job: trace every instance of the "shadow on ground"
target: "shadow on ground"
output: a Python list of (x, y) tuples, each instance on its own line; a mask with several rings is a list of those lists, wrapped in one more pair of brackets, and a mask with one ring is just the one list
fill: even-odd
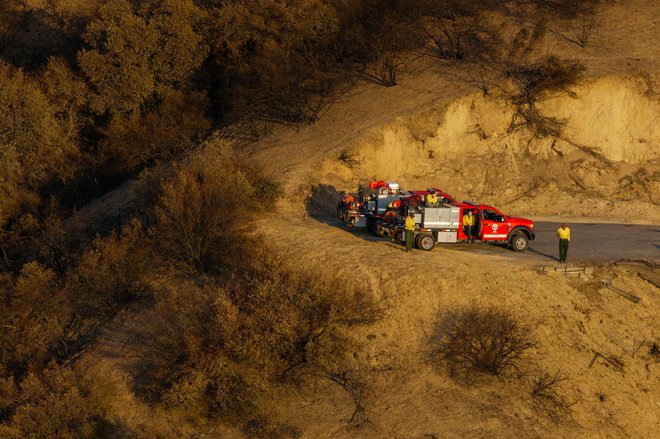
[(338, 191), (335, 187), (331, 185), (320, 184), (312, 187), (311, 193), (306, 200), (306, 211), (309, 216), (321, 222), (328, 224), (337, 225), (341, 224), (337, 217), (337, 206), (339, 201), (346, 193), (342, 191)]

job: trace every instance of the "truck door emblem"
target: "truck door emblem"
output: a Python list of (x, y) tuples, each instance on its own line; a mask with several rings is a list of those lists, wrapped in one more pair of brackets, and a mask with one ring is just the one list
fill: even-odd
[(492, 231), (495, 232), (496, 232), (498, 228), (498, 224), (492, 224)]

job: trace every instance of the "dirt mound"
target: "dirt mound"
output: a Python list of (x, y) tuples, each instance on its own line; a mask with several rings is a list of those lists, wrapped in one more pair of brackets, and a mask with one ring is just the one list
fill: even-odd
[(542, 111), (567, 122), (564, 139), (536, 138), (524, 131), (508, 132), (514, 111), (506, 101), (475, 94), (457, 99), (441, 109), (433, 109), (409, 118), (399, 119), (345, 147), (343, 164), (337, 156), (326, 159), (320, 179), (347, 188), (356, 180), (371, 176), (398, 181), (409, 187), (439, 186), (461, 198), (476, 199), (537, 215), (561, 214), (577, 217), (611, 217), (651, 223), (660, 220), (660, 165), (660, 129), (655, 121), (660, 111), (660, 104), (647, 81), (636, 77), (612, 77), (596, 80), (578, 87), (574, 98), (563, 96), (545, 103)]
[[(355, 189), (357, 183), (376, 177), (400, 182), (403, 187), (439, 187), (461, 199), (477, 200), (502, 207), (515, 214), (615, 220), (624, 222), (657, 223), (660, 219), (660, 127), (655, 123), (660, 105), (649, 77), (629, 76), (612, 76), (586, 82), (575, 89), (575, 97), (561, 96), (545, 102), (541, 111), (566, 122), (565, 135), (561, 138), (536, 138), (525, 130), (509, 131), (514, 110), (506, 100), (472, 93), (420, 107), (385, 123), (378, 118), (365, 118), (367, 129), (360, 129), (353, 119), (337, 130), (337, 120), (329, 122), (335, 129), (323, 126), (305, 128), (293, 136), (290, 132), (278, 133), (267, 140), (253, 157), (262, 163), (283, 181), (289, 195), (301, 201), (312, 186), (323, 184), (347, 191)], [(296, 140), (295, 154), (290, 149)]]

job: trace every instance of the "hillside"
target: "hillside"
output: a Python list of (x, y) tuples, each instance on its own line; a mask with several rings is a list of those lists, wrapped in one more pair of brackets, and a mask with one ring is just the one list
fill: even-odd
[[(560, 96), (543, 103), (544, 111), (567, 120), (565, 139), (535, 139), (527, 133), (507, 133), (513, 110), (502, 94), (484, 95), (471, 84), (461, 66), (443, 65), (425, 54), (411, 53), (399, 75), (399, 84), (391, 89), (363, 81), (341, 96), (315, 125), (296, 130), (281, 128), (244, 152), (283, 183), (285, 196), (278, 206), (279, 213), (258, 222), (256, 233), (304, 267), (322, 266), (356, 281), (376, 285), (388, 312), (376, 326), (357, 330), (357, 344), (350, 362), (356, 376), (369, 381), (364, 422), (348, 423), (353, 408), (349, 396), (329, 380), (289, 395), (278, 405), (283, 419), (303, 420), (306, 437), (653, 437), (660, 427), (660, 418), (653, 390), (660, 382), (657, 360), (651, 356), (649, 340), (657, 340), (659, 291), (632, 271), (610, 266), (599, 266), (588, 280), (550, 277), (538, 272), (539, 262), (514, 261), (490, 254), (442, 247), (428, 254), (404, 255), (395, 244), (376, 242), (337, 226), (332, 219), (338, 194), (352, 190), (372, 177), (399, 182), (404, 188), (437, 186), (461, 199), (479, 200), (527, 217), (609, 222), (659, 224), (660, 218), (660, 131), (658, 127), (660, 58), (654, 35), (660, 10), (654, 2), (642, 1), (609, 5), (599, 20), (602, 26), (585, 50), (556, 36), (545, 41), (542, 51), (582, 60), (588, 71), (574, 90), (575, 97)], [(470, 304), (503, 306), (531, 319), (540, 338), (536, 368), (565, 374), (562, 392), (572, 403), (570, 415), (554, 414), (529, 394), (530, 370), (517, 379), (483, 379), (469, 386), (454, 380), (432, 360), (431, 341), (437, 319), (445, 311)], [(621, 287), (642, 297), (642, 303), (634, 304), (601, 287), (600, 279), (613, 277)], [(621, 358), (626, 365), (620, 372), (603, 360), (590, 365), (596, 352)]]
[(460, 199), (479, 201), (536, 221), (621, 224), (621, 230), (660, 225), (660, 3), (653, 0), (396, 0), (209, 1), (205, 0), (95, 0), (0, 2), (0, 101), (0, 166), (5, 172), (0, 182), (0, 438), (223, 438), (655, 438), (660, 430), (660, 256), (657, 239), (649, 243), (651, 259), (603, 264), (570, 256), (568, 267), (587, 266), (589, 271), (574, 277), (554, 271), (553, 256), (533, 251), (518, 253), (484, 243), (447, 245), (407, 254), (400, 244), (343, 226), (334, 214), (339, 196), (374, 178), (399, 182), (402, 188), (438, 187)]
[(654, 36), (658, 28), (655, 2), (637, 1), (609, 5), (598, 18), (599, 26), (585, 50), (551, 33), (538, 50), (538, 58), (553, 54), (581, 61), (586, 67), (585, 77), (572, 89), (574, 96), (556, 96), (542, 103), (542, 111), (567, 122), (562, 138), (536, 138), (524, 132), (507, 132), (514, 110), (499, 87), (500, 78), (492, 78), (489, 97), (479, 91), (469, 67), (442, 63), (428, 53), (410, 53), (399, 75), (399, 85), (389, 88), (363, 82), (338, 98), (317, 124), (293, 130), (278, 127), (268, 138), (249, 147), (247, 154), (283, 181), (289, 194), (295, 197), (314, 184), (330, 185), (341, 191), (352, 190), (372, 177), (399, 182), (404, 187), (426, 187), (433, 184), (461, 199), (477, 199), (507, 209), (512, 213), (536, 216), (556, 216), (657, 224), (660, 214), (658, 208), (659, 180), (658, 145), (660, 141), (658, 89), (660, 54)]

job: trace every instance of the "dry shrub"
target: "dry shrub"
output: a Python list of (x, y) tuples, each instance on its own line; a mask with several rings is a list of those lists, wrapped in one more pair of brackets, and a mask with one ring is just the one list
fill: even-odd
[(379, 310), (369, 294), (317, 270), (302, 271), (280, 261), (258, 254), (244, 257), (244, 269), (224, 280), (205, 278), (189, 279), (165, 277), (154, 280), (151, 285), (156, 303), (154, 309), (145, 317), (148, 322), (139, 338), (141, 344), (138, 387), (142, 396), (159, 400), (171, 409), (180, 410), (193, 419), (218, 418), (235, 425), (241, 425), (253, 435), (268, 437), (272, 431), (293, 431), (278, 423), (271, 415), (267, 403), (271, 387), (292, 376), (290, 372), (313, 371), (345, 378), (345, 389), (352, 389), (351, 377), (341, 373), (346, 354), (353, 345), (346, 333), (348, 326), (373, 322), (379, 316)]
[(113, 309), (116, 305), (141, 295), (146, 290), (141, 278), (148, 272), (154, 257), (145, 245), (146, 238), (140, 222), (134, 219), (119, 231), (103, 238), (98, 238), (91, 244), (91, 249), (83, 255), (78, 266), (70, 273), (69, 289), (74, 296), (73, 303), (77, 303), (80, 308), (87, 309), (87, 314), (92, 310), (103, 313)]
[(536, 344), (531, 326), (523, 322), (521, 318), (510, 312), (493, 307), (482, 308), (474, 305), (464, 308), (450, 311), (443, 315), (436, 329), (435, 354), (446, 362), (452, 375), (467, 376), (474, 372), (484, 373), (498, 376), (510, 369), (518, 371), (526, 359), (529, 350), (535, 348)]
[(208, 104), (206, 97), (200, 93), (191, 93), (186, 94), (168, 90), (158, 106), (146, 114), (116, 115), (104, 131), (106, 138), (102, 144), (104, 153), (112, 163), (113, 168), (120, 170), (132, 170), (152, 161), (172, 159), (192, 149), (208, 131), (211, 125), (210, 120), (204, 115)]
[(277, 422), (270, 418), (263, 416), (256, 416), (245, 423), (242, 429), (247, 436), (251, 438), (267, 438), (271, 439), (280, 438), (290, 438), (294, 439), (303, 437), (302, 431), (297, 427)]
[(560, 17), (571, 19), (575, 19), (582, 11), (587, 10), (593, 13), (595, 8), (602, 0), (533, 0), (534, 3), (550, 12), (555, 14)]
[(21, 216), (4, 235), (0, 232), (1, 247), (7, 252), (3, 256), (9, 271), (13, 268), (32, 261), (38, 261), (59, 273), (65, 272), (78, 259), (82, 244), (89, 239), (85, 230), (86, 226), (77, 215), (67, 215), (67, 213), (53, 197), (41, 208), (41, 212), (28, 213)]
[(11, 379), (0, 379), (0, 437), (11, 439), (56, 437), (61, 438), (97, 438), (96, 430), (103, 411), (104, 402), (91, 394), (78, 375), (70, 369), (52, 364), (40, 373), (31, 372), (22, 379), (19, 385), (15, 385)]
[(38, 204), (37, 191), (53, 181), (62, 181), (71, 176), (75, 171), (78, 152), (77, 145), (66, 128), (62, 126), (57, 114), (58, 110), (40, 89), (38, 83), (20, 70), (15, 69), (0, 59), (0, 108), (8, 110), (0, 112), (0, 201), (0, 225), (4, 226), (7, 220), (19, 214), (25, 208), (35, 208)]
[(218, 149), (207, 148), (193, 155), (190, 161), (177, 169), (174, 176), (162, 185), (162, 195), (155, 209), (156, 226), (150, 230), (162, 255), (179, 267), (190, 272), (209, 272), (225, 267), (228, 260), (241, 244), (240, 231), (247, 228), (250, 215), (267, 208), (273, 202), (277, 186), (266, 178), (255, 168), (243, 165), (232, 158), (228, 149), (222, 146)]
[[(433, 44), (432, 49), (435, 55), (444, 60), (459, 61), (475, 61), (486, 56), (491, 49), (492, 39), (494, 35), (492, 30), (487, 27), (486, 22), (479, 14), (480, 5), (455, 2), (445, 2), (450, 4), (443, 8), (433, 8), (425, 11), (424, 17), (420, 22), (421, 30)], [(427, 3), (426, 8), (431, 7)]]
[(562, 393), (561, 385), (569, 379), (558, 371), (554, 374), (545, 372), (541, 372), (531, 379), (531, 394), (534, 399), (542, 405), (547, 407), (553, 415), (566, 414), (570, 413), (570, 409), (573, 403), (569, 402)]
[(175, 381), (162, 397), (162, 401), (167, 407), (182, 409), (190, 416), (195, 418), (213, 418), (218, 417), (233, 424), (238, 424), (257, 410), (253, 401), (256, 397), (256, 390), (253, 383), (249, 382), (238, 372), (238, 368), (221, 357), (203, 359), (199, 362), (205, 366), (200, 370), (194, 370)]
[(38, 263), (33, 262), (23, 266), (19, 275), (12, 281), (0, 288), (0, 319), (2, 326), (0, 333), (0, 366), (21, 373), (30, 365), (38, 368), (44, 365), (50, 355), (59, 342), (58, 338), (69, 315), (69, 309), (62, 296), (56, 274)]
[(524, 127), (537, 137), (560, 137), (564, 127), (565, 121), (542, 114), (536, 105), (545, 100), (563, 94), (573, 97), (576, 95), (569, 88), (576, 84), (581, 75), (585, 70), (584, 66), (577, 60), (564, 60), (553, 55), (541, 61), (522, 64), (511, 68), (508, 72), (516, 87), (516, 92), (511, 96), (511, 100), (516, 109), (514, 116), (509, 127), (509, 132)]
[(261, 262), (251, 266), (242, 284), (237, 285), (232, 295), (238, 308), (246, 314), (246, 318), (239, 327), (238, 338), (232, 340), (230, 347), (233, 354), (244, 362), (268, 352), (273, 354), (262, 359), (271, 372), (280, 374), (296, 366), (322, 361), (326, 353), (337, 360), (348, 347), (347, 341), (341, 330), (349, 326), (372, 323), (378, 319), (381, 312), (370, 291), (339, 280), (336, 275), (327, 273), (320, 266), (306, 271), (292, 268), (289, 262), (261, 256)]
[(65, 301), (71, 309), (72, 315), (66, 319), (62, 318), (64, 325), (58, 339), (57, 359), (62, 360), (71, 359), (88, 347), (100, 336), (104, 328), (120, 311), (134, 301), (148, 297), (148, 291), (144, 280), (157, 261), (147, 245), (148, 239), (143, 232), (139, 220), (134, 220), (119, 231), (103, 238), (98, 238), (91, 244), (91, 248), (83, 254), (77, 266), (71, 267), (66, 276)]
[[(192, 280), (177, 278), (170, 279), (166, 276), (151, 280), (149, 288), (153, 291), (155, 303), (154, 308), (148, 312), (146, 322), (140, 334), (135, 335), (140, 338), (140, 379), (137, 385), (140, 394), (150, 399), (160, 398), (163, 391), (178, 383), (184, 387), (190, 387), (191, 392), (188, 396), (178, 395), (176, 389), (165, 398), (170, 404), (178, 403), (187, 408), (194, 408), (195, 404), (206, 404), (203, 400), (206, 396), (205, 392), (198, 393), (195, 397), (195, 383), (204, 378), (201, 374), (206, 370), (205, 364), (214, 360), (216, 355), (223, 355), (221, 351), (229, 337), (233, 337), (236, 325), (237, 311), (228, 298), (227, 292), (222, 288), (214, 284), (200, 285)], [(197, 402), (197, 395), (203, 399)], [(209, 411), (205, 407), (204, 414)]]

